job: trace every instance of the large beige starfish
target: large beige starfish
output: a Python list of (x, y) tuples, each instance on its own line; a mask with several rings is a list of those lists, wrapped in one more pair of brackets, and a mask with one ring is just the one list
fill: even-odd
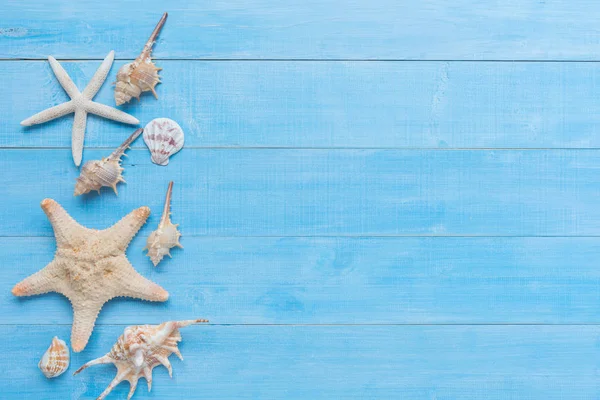
[(54, 292), (62, 294), (70, 300), (74, 313), (71, 337), (71, 345), (74, 351), (78, 352), (84, 349), (92, 332), (98, 314), (104, 303), (115, 297), (131, 297), (151, 301), (166, 301), (169, 293), (159, 286), (140, 275), (127, 260), (125, 252), (130, 242), (149, 216), (150, 211), (148, 207), (142, 207), (133, 211), (110, 228), (103, 230), (90, 229), (80, 225), (53, 199), (44, 199), (41, 204), (53, 227), (57, 245), (57, 249), (53, 261), (44, 268), (16, 285), (12, 290), (14, 296), (26, 296)]
[(48, 58), (51, 67), (59, 82), (71, 99), (70, 101), (61, 104), (42, 111), (22, 121), (21, 125), (30, 126), (49, 121), (71, 113), (75, 113), (72, 131), (72, 154), (76, 167), (81, 164), (87, 117), (87, 113), (91, 113), (109, 119), (129, 124), (138, 124), (139, 120), (123, 111), (92, 101), (104, 82), (114, 61), (114, 51), (111, 51), (107, 56), (84, 90), (80, 92), (62, 66), (52, 57)]

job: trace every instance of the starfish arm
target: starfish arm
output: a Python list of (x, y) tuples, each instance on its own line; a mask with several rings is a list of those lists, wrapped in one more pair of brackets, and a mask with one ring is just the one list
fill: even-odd
[(41, 204), (42, 209), (46, 214), (53, 228), (58, 248), (65, 246), (78, 246), (83, 239), (91, 232), (91, 230), (80, 225), (55, 201), (51, 199), (44, 199)]
[(83, 96), (87, 99), (92, 99), (97, 93), (103, 84), (112, 66), (114, 59), (114, 51), (110, 51), (86, 87), (83, 92)]
[(139, 124), (139, 120), (136, 118), (120, 110), (110, 107), (109, 106), (91, 101), (87, 101), (85, 107), (87, 111), (105, 118), (124, 123), (134, 125)]
[(124, 252), (133, 238), (145, 223), (150, 213), (150, 209), (147, 207), (141, 207), (135, 210), (134, 210), (112, 226), (100, 232), (101, 237), (105, 243), (110, 243), (115, 245), (117, 249)]
[(50, 292), (62, 292), (61, 287), (61, 281), (59, 277), (60, 273), (60, 265), (54, 260), (44, 268), (26, 278), (14, 286), (11, 293), (16, 296), (28, 296), (42, 294)]
[(72, 130), (72, 155), (75, 165), (78, 166), (81, 164), (82, 158), (83, 146), (86, 126), (87, 118), (87, 112), (83, 109), (76, 109), (74, 119)]
[(118, 262), (114, 279), (115, 290), (118, 292), (117, 296), (130, 297), (150, 301), (158, 301), (163, 302), (168, 300), (169, 295), (167, 291), (160, 286), (145, 278), (136, 271), (127, 260), (128, 259), (124, 258)]
[(59, 82), (66, 92), (72, 99), (80, 94), (78, 89), (62, 66), (58, 62), (55, 58), (50, 56), (48, 59), (52, 69), (55, 75)]
[(22, 121), (21, 124), (23, 126), (30, 126), (46, 122), (63, 116), (71, 113), (75, 111), (75, 106), (72, 101), (68, 101), (59, 105), (49, 108), (38, 113)]
[(101, 299), (96, 301), (80, 298), (82, 299), (71, 299), (73, 310), (73, 322), (71, 336), (71, 344), (74, 351), (79, 352), (83, 350), (86, 346), (92, 333), (97, 317), (106, 299)]

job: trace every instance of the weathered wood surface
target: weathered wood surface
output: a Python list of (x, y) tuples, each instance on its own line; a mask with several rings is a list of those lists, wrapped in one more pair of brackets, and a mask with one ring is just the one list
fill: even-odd
[(595, 0), (557, 0), (553, 1), (519, 0), (492, 2), (428, 0), (423, 1), (367, 0), (344, 2), (332, 0), (293, 0), (287, 1), (265, 0), (236, 0), (205, 2), (146, 0), (142, 6), (136, 2), (68, 2), (61, 0), (46, 0), (29, 2), (4, 2), (0, 32), (0, 58), (42, 58), (52, 55), (59, 58), (98, 59), (110, 50), (115, 50), (119, 58), (135, 58), (163, 12), (168, 11), (170, 15), (156, 49), (156, 57), (186, 59), (301, 59), (482, 60), (597, 60), (600, 53), (599, 9)]
[[(179, 122), (186, 132), (186, 147), (385, 148), (600, 148), (600, 106), (596, 99), (600, 89), (600, 70), (595, 63), (401, 62), (255, 62), (159, 61), (164, 83), (157, 87), (158, 101), (146, 92), (141, 99), (121, 108), (137, 117), (144, 126), (153, 118), (167, 116)], [(68, 99), (46, 61), (16, 61), (2, 63), (0, 86), (7, 95), (0, 98), (0, 145), (4, 147), (70, 147), (72, 116), (25, 129), (19, 126), (19, 122), (39, 111)], [(91, 116), (88, 121), (85, 146), (115, 148), (133, 129), (129, 126)], [(99, 61), (61, 63), (82, 90), (98, 68)], [(117, 69), (127, 61), (116, 61), (107, 80), (95, 100), (105, 104), (114, 105), (113, 88), (107, 83), (115, 81)], [(133, 146), (145, 147), (141, 139)]]

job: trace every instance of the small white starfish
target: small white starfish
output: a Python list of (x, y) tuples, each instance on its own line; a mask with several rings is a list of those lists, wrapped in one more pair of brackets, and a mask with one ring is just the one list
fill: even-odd
[(91, 113), (109, 119), (129, 124), (139, 124), (139, 120), (123, 111), (91, 101), (103, 84), (114, 61), (114, 51), (110, 51), (82, 93), (80, 92), (62, 66), (52, 57), (47, 57), (54, 73), (59, 82), (69, 96), (71, 100), (40, 112), (22, 121), (20, 125), (27, 126), (39, 124), (58, 118), (71, 113), (75, 113), (72, 131), (72, 154), (76, 167), (81, 164), (85, 131), (87, 118), (87, 114)]

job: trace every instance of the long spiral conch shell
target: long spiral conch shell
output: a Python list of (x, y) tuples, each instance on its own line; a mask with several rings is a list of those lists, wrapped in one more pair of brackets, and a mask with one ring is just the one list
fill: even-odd
[(172, 180), (169, 184), (162, 216), (158, 226), (158, 229), (151, 233), (147, 240), (145, 249), (149, 250), (147, 254), (156, 268), (165, 255), (171, 256), (170, 249), (174, 247), (184, 248), (178, 241), (182, 234), (177, 230), (178, 224), (172, 224), (170, 217), (170, 207), (173, 183)]
[(68, 369), (70, 361), (70, 353), (68, 347), (64, 341), (55, 336), (52, 341), (50, 346), (44, 354), (39, 362), (38, 367), (47, 378), (52, 378), (57, 377), (62, 374)]
[(112, 363), (117, 367), (117, 375), (96, 400), (104, 399), (120, 382), (127, 380), (130, 384), (130, 389), (127, 399), (132, 397), (136, 389), (139, 378), (144, 377), (147, 381), (149, 392), (151, 389), (153, 368), (161, 364), (167, 368), (171, 378), (172, 376), (172, 368), (168, 358), (173, 352), (182, 360), (184, 360), (178, 348), (178, 342), (182, 340), (178, 329), (197, 323), (205, 323), (209, 320), (199, 319), (195, 320), (175, 321), (165, 322), (159, 325), (141, 325), (127, 327), (109, 352), (104, 356), (86, 363), (73, 374), (75, 375), (92, 365)]
[(122, 176), (121, 157), (128, 148), (131, 143), (136, 140), (143, 131), (142, 127), (137, 130), (127, 139), (109, 156), (100, 160), (94, 160), (86, 162), (83, 166), (79, 177), (77, 178), (74, 192), (74, 196), (78, 196), (94, 190), (100, 192), (101, 187), (111, 187), (114, 191), (118, 195), (116, 185), (120, 182), (125, 182)]
[(130, 101), (132, 97), (139, 99), (142, 92), (151, 91), (157, 99), (158, 96), (154, 88), (161, 81), (158, 72), (162, 69), (156, 67), (152, 61), (151, 56), (153, 46), (167, 18), (168, 14), (164, 13), (145, 45), (140, 55), (131, 63), (123, 65), (118, 71), (114, 97), (117, 106), (124, 104)]

